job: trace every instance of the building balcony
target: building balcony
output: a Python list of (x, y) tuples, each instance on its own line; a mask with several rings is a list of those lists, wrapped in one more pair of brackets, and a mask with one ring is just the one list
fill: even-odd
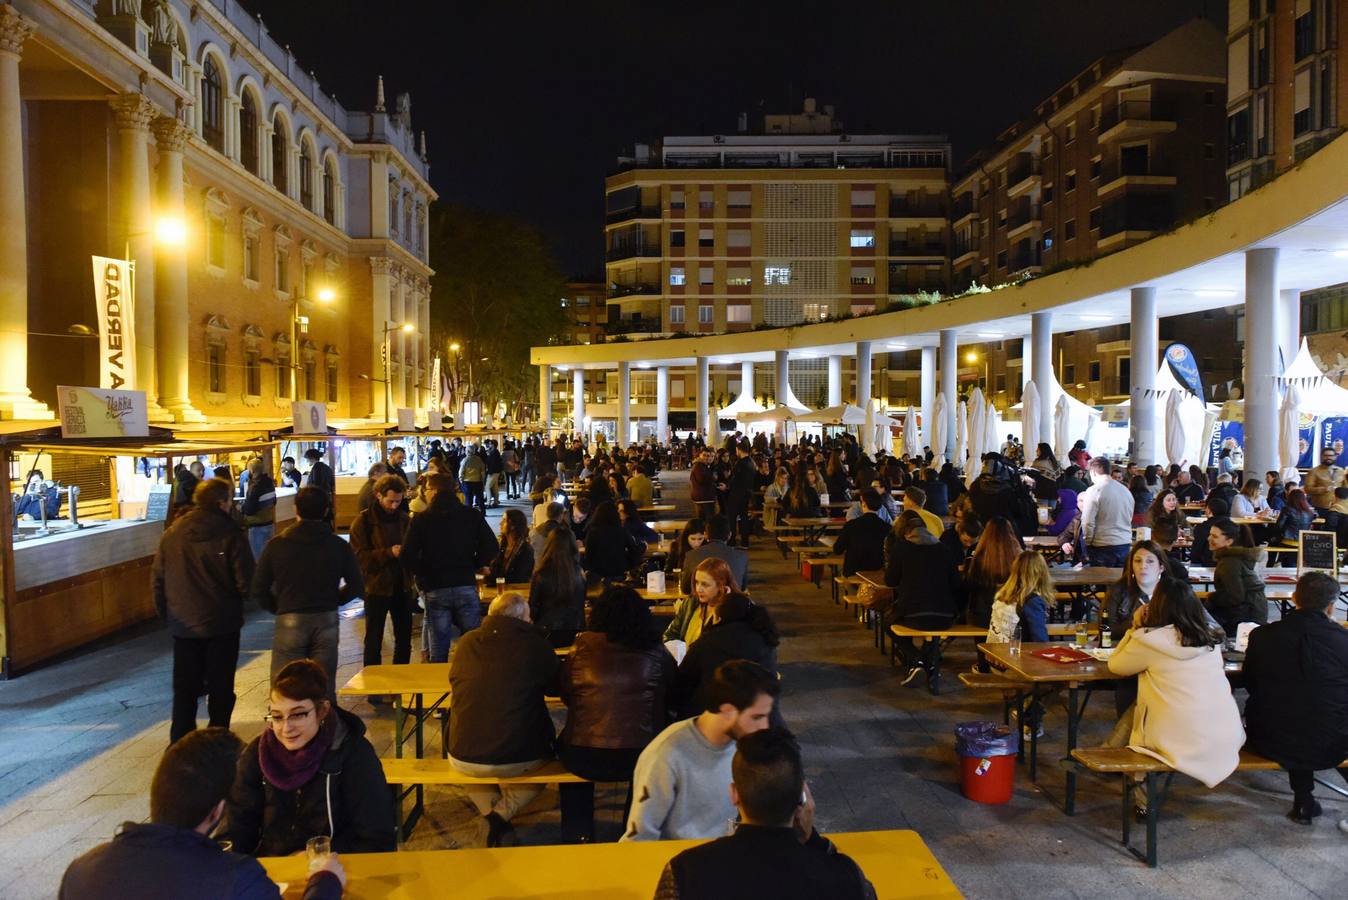
[(1137, 161), (1124, 161), (1117, 163), (1112, 163), (1102, 166), (1101, 183), (1096, 195), (1101, 196), (1129, 187), (1146, 186), (1154, 188), (1174, 187), (1177, 183), (1177, 176), (1165, 172), (1164, 167), (1154, 164), (1149, 160), (1141, 159)]
[(971, 192), (966, 192), (956, 197), (953, 203), (951, 213), (952, 219), (961, 220), (976, 213), (973, 197)]
[(606, 259), (611, 262), (625, 259), (638, 258), (646, 258), (657, 259), (661, 257), (661, 251), (659, 245), (642, 243), (625, 243), (617, 244), (609, 248)]
[(925, 197), (918, 199), (910, 199), (906, 197), (891, 197), (889, 201), (888, 218), (893, 219), (907, 218), (920, 219), (944, 219), (946, 215), (944, 199), (939, 197)]
[(946, 251), (946, 245), (940, 241), (915, 242), (901, 241), (891, 241), (888, 250), (888, 258), (916, 258), (920, 259), (937, 258), (944, 259)]
[(1040, 223), (1041, 219), (1041, 206), (1027, 202), (1019, 205), (1011, 211), (1008, 217), (1007, 230), (1008, 241), (1013, 241), (1023, 233)]
[(1041, 186), (1042, 182), (1040, 161), (1029, 153), (1020, 153), (1008, 168), (1007, 181), (1007, 195), (1009, 199), (1023, 195)]
[(1096, 245), (1103, 249), (1117, 248), (1137, 240), (1144, 240), (1172, 226), (1174, 222), (1173, 200), (1168, 193), (1125, 195), (1104, 205), (1101, 211), (1100, 235)]
[(1038, 254), (1032, 249), (1021, 249), (1010, 256), (1008, 263), (1008, 271), (1013, 274), (1038, 274), (1041, 270), (1041, 260)]
[(609, 211), (606, 217), (606, 223), (610, 224), (640, 220), (658, 220), (662, 218), (662, 212), (660, 206), (640, 206), (619, 210)]
[(646, 333), (661, 333), (663, 324), (658, 316), (647, 316), (635, 315), (630, 317), (611, 317), (604, 327), (605, 333), (610, 336)]
[(1149, 100), (1130, 100), (1120, 102), (1117, 106), (1103, 111), (1100, 118), (1098, 142), (1103, 143), (1122, 140), (1132, 140), (1175, 131), (1177, 126), (1173, 112), (1165, 103)]
[(624, 297), (645, 295), (654, 296), (659, 296), (662, 292), (659, 285), (653, 284), (610, 284), (608, 294), (609, 299), (615, 299)]
[(962, 267), (976, 258), (979, 251), (978, 247), (975, 245), (962, 246), (957, 244), (954, 249), (953, 253), (952, 264), (957, 267)]

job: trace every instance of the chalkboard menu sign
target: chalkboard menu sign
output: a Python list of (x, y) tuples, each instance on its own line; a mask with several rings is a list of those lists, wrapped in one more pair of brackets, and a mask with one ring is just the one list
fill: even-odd
[(147, 500), (145, 516), (145, 521), (166, 521), (168, 515), (173, 488), (173, 485), (156, 485), (151, 487)]
[(1337, 570), (1337, 557), (1336, 536), (1335, 532), (1313, 531), (1303, 530), (1300, 534), (1300, 542), (1298, 574), (1314, 571), (1323, 571), (1335, 576)]

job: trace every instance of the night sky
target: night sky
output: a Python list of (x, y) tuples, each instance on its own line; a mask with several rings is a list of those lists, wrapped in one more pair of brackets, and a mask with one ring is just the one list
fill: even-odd
[(760, 3), (422, 2), (347, 0), (244, 0), (243, 5), (262, 14), (268, 29), (349, 108), (372, 108), (377, 74), (384, 75), (389, 108), (398, 92), (411, 92), (414, 126), (427, 132), (433, 185), (443, 199), (511, 215), (537, 225), (548, 237), (566, 274), (602, 278), (603, 179), (632, 144), (670, 134), (734, 133), (738, 113), (795, 112), (806, 95), (833, 106), (845, 129), (854, 133), (944, 133), (954, 142), (956, 165), (1098, 56), (1115, 49), (1148, 42), (1204, 12), (1224, 31), (1226, 3), (1215, 0), (946, 0), (800, 4)]

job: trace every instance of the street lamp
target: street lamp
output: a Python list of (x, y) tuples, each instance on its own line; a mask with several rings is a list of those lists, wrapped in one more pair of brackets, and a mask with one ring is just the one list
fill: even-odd
[(391, 385), (390, 365), (391, 361), (391, 344), (389, 336), (395, 332), (401, 332), (407, 334), (415, 333), (416, 327), (412, 322), (398, 324), (386, 324), (383, 330), (382, 341), (383, 364), (384, 372), (384, 419), (386, 423), (390, 421), (389, 416)]
[[(301, 298), (295, 297), (291, 302), (291, 358), (290, 362), (291, 374), (291, 401), (298, 401), (298, 380), (301, 374), (299, 336), (308, 334), (309, 317), (300, 314)], [(331, 287), (325, 286), (317, 291), (314, 299), (324, 304), (329, 304), (335, 300), (336, 293)]]
[(187, 231), (185, 221), (175, 216), (164, 216), (156, 219), (154, 225), (153, 232), (156, 239), (159, 243), (170, 246), (182, 246), (186, 243)]

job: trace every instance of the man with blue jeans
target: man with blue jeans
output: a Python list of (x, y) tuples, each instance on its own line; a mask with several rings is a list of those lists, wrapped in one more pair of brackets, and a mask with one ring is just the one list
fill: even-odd
[(1088, 465), (1092, 486), (1080, 495), (1079, 506), (1089, 565), (1114, 568), (1122, 567), (1132, 542), (1132, 522), (1134, 503), (1131, 492), (1120, 482), (1113, 479), (1111, 462), (1103, 457), (1094, 457)]
[(428, 509), (412, 518), (399, 558), (406, 569), (413, 575), (425, 601), (431, 662), (447, 662), (453, 638), (477, 627), (481, 621), (480, 603), (475, 572), (489, 566), (499, 551), (497, 539), (483, 517), (457, 500), (455, 479), (449, 474), (437, 474), (426, 479)]
[(275, 509), (277, 498), (275, 482), (266, 471), (265, 465), (261, 459), (253, 459), (247, 466), (247, 488), (241, 511), (254, 561), (260, 559), (263, 550), (274, 534)]

